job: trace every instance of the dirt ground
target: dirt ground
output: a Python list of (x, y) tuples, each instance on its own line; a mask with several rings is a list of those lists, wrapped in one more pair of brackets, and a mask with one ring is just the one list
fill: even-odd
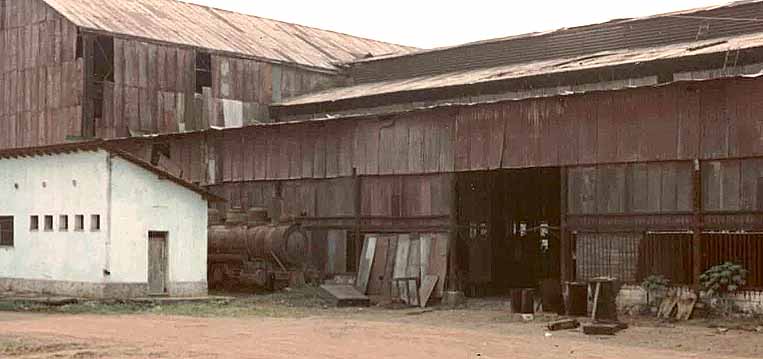
[(541, 317), (527, 324), (509, 313), (498, 303), (471, 305), (468, 309), (427, 311), (380, 309), (331, 309), (320, 306), (295, 306), (281, 299), (271, 301), (242, 302), (204, 305), (186, 304), (169, 307), (101, 311), (93, 306), (91, 315), (81, 307), (52, 313), (0, 312), (0, 357), (21, 358), (372, 358), (533, 358), (763, 358), (763, 333), (753, 330), (759, 322), (749, 322), (727, 332), (709, 327), (707, 322), (694, 322), (677, 326), (644, 319), (629, 319), (630, 328), (612, 337), (587, 337), (577, 330), (548, 333), (544, 322), (550, 319)]

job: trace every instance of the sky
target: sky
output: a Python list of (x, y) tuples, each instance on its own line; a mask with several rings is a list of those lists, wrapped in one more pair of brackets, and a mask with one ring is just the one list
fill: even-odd
[(190, 2), (259, 16), (294, 23), (395, 43), (423, 48), (433, 48), (514, 35), (603, 22), (613, 19), (645, 16), (674, 11), (725, 3), (729, 0), (514, 0), (470, 0), (466, 1), (428, 0), (387, 0), (381, 1), (339, 0), (183, 0)]

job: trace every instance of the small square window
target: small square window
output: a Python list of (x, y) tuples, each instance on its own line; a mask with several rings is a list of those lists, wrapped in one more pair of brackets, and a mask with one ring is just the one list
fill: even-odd
[(53, 216), (51, 215), (47, 215), (45, 216), (44, 217), (44, 230), (47, 231), (53, 231)]
[(68, 231), (69, 229), (69, 223), (68, 219), (69, 219), (68, 215), (60, 215), (59, 220), (59, 231)]
[(0, 216), (0, 247), (14, 247), (14, 216)]
[(84, 215), (75, 215), (74, 228), (75, 231), (83, 231), (84, 229)]
[(39, 216), (35, 215), (31, 216), (30, 217), (30, 231), (39, 231)]
[(91, 215), (91, 231), (98, 231), (101, 229), (100, 216), (101, 215)]

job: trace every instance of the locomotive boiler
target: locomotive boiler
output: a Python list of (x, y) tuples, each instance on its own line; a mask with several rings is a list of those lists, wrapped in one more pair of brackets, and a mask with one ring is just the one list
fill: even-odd
[(270, 217), (267, 209), (253, 208), (245, 212), (239, 209), (228, 210), (223, 219), (216, 210), (210, 210), (210, 225), (208, 231), (208, 281), (210, 288), (216, 289), (235, 290), (258, 289), (275, 290), (303, 283), (310, 272), (309, 259), (309, 237), (299, 224), (281, 220), (278, 209)]

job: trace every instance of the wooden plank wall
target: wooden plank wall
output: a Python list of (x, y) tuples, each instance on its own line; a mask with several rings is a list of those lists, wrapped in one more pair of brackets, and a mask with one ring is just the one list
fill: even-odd
[(572, 167), (568, 171), (568, 214), (573, 215), (616, 214), (649, 214), (687, 212), (692, 211), (692, 184), (693, 162), (651, 162), (643, 163)]
[(103, 138), (118, 138), (129, 137), (130, 131), (151, 134), (164, 134), (206, 129), (212, 126), (234, 128), (259, 122), (269, 122), (268, 106), (275, 101), (332, 86), (335, 82), (334, 75), (297, 69), (247, 59), (211, 55), (212, 83), (200, 93), (196, 93), (196, 58), (197, 50), (145, 42), (136, 39), (116, 38), (114, 42), (114, 58), (115, 70), (114, 83), (107, 82), (96, 85), (105, 87), (104, 116), (101, 122), (96, 124), (97, 136)]
[(266, 123), (270, 121), (268, 106), (272, 103), (303, 94), (320, 90), (335, 86), (338, 82), (337, 76), (244, 59), (212, 55), (212, 82), (211, 95), (213, 99), (210, 105), (212, 109), (212, 125), (229, 128), (256, 123)]
[[(363, 217), (401, 217), (406, 218), (440, 216), (447, 216), (450, 212), (449, 207), (452, 194), (450, 190), (450, 175), (428, 175), (426, 176), (403, 176), (366, 177), (362, 179), (362, 203), (361, 212)], [(338, 217), (351, 218), (355, 216), (354, 197), (354, 178), (350, 177), (320, 180), (290, 180), (281, 182), (282, 194), (284, 201), (284, 213), (293, 217)], [(248, 181), (244, 182), (229, 182), (209, 187), (214, 193), (227, 198), (230, 202), (218, 204), (220, 210), (224, 211), (230, 208), (245, 208), (258, 207), (269, 208), (277, 186), (278, 181)]]
[(742, 211), (746, 212), (757, 211), (763, 211), (763, 159), (742, 159), (738, 160), (710, 161), (702, 164), (703, 208), (707, 211)]
[(103, 138), (120, 138), (129, 137), (131, 131), (138, 133), (170, 133), (202, 129), (201, 120), (194, 116), (195, 70), (195, 55), (193, 50), (152, 44), (132, 39), (115, 38), (114, 43), (114, 83), (104, 82), (96, 85), (104, 87), (104, 118), (96, 124), (96, 136)]
[(64, 142), (67, 136), (81, 136), (82, 90), (82, 61), (76, 58), (77, 29), (40, 0), (14, 0), (5, 2), (0, 15), (0, 149), (5, 148), (38, 146)]
[[(763, 79), (736, 79), (584, 95), (562, 98), (540, 99), (453, 109), (444, 109), (359, 120), (325, 121), (269, 127), (256, 127), (238, 131), (226, 131), (223, 136), (228, 144), (221, 152), (224, 180), (255, 179), (331, 178), (350, 175), (354, 167), (362, 175), (407, 175), (497, 169), (661, 161), (726, 158), (763, 155), (763, 127), (757, 126), (763, 111), (755, 112), (759, 104), (754, 95), (763, 95)], [(636, 180), (643, 180), (643, 171), (651, 170), (641, 167), (631, 171)], [(601, 174), (624, 177), (623, 171), (613, 167), (610, 173)], [(239, 160), (242, 147), (247, 150), (248, 161)], [(681, 168), (659, 170), (668, 177)], [(683, 202), (665, 206), (680, 206)]]

